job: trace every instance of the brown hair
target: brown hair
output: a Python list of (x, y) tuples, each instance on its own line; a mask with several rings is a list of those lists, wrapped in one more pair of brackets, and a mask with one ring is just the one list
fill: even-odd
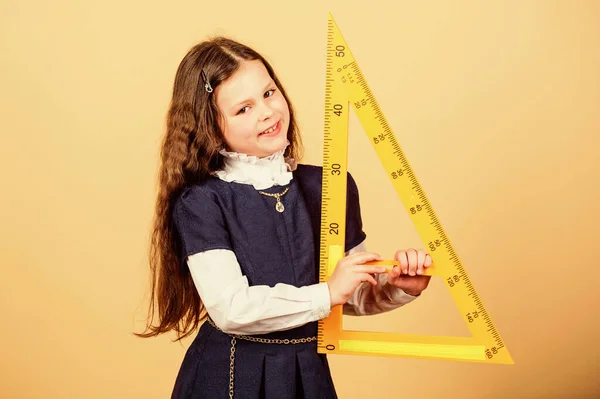
[[(201, 181), (223, 166), (223, 157), (219, 152), (224, 140), (219, 124), (221, 117), (213, 94), (206, 91), (202, 71), (213, 90), (235, 73), (244, 60), (260, 60), (287, 101), (290, 112), (290, 121), (287, 136), (289, 143), (283, 156), (300, 160), (302, 145), (290, 100), (269, 63), (258, 53), (245, 45), (225, 37), (216, 37), (200, 43), (191, 48), (180, 63), (176, 73), (172, 97), (166, 118), (166, 133), (163, 140), (160, 155), (161, 162), (158, 179), (158, 188), (149, 255), (151, 278), (151, 294), (146, 331), (135, 335), (142, 337), (149, 337), (175, 330), (179, 340), (191, 334), (206, 317), (206, 310), (196, 290), (188, 268), (184, 267), (186, 260), (183, 256), (182, 245), (173, 223), (172, 212), (174, 202), (186, 186)], [(154, 314), (158, 313), (158, 325), (152, 325)]]

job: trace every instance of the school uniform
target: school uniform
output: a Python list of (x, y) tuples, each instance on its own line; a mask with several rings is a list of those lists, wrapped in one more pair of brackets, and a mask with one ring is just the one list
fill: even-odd
[[(317, 321), (328, 316), (330, 311), (329, 291), (326, 283), (319, 283), (319, 245), (322, 167), (296, 164), (291, 160), (283, 159), (283, 151), (262, 159), (223, 151), (226, 161), (225, 168), (201, 183), (185, 188), (175, 202), (173, 218), (187, 261), (182, 267), (189, 267), (192, 277), (210, 317), (202, 326), (187, 351), (177, 376), (172, 395), (176, 399), (225, 398), (248, 399), (270, 398), (277, 399), (337, 399), (326, 355), (317, 353)], [(384, 283), (386, 276), (382, 275), (376, 288), (364, 283), (344, 307), (345, 314), (373, 314), (391, 310), (410, 302), (416, 298)], [(346, 251), (361, 249), (366, 236), (362, 226), (357, 185), (348, 173), (346, 233)], [(285, 193), (278, 199), (268, 194)]]

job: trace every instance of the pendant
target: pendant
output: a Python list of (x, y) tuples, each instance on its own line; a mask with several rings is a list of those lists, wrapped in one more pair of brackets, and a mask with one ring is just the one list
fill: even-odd
[(285, 210), (284, 206), (278, 197), (275, 207), (276, 210), (281, 213)]

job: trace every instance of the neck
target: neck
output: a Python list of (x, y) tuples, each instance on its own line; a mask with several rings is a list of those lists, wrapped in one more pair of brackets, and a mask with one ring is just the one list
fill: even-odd
[(296, 166), (295, 160), (284, 157), (285, 148), (264, 158), (245, 154), (221, 150), (220, 154), (224, 156), (224, 167), (220, 170), (215, 172), (216, 176), (225, 181), (252, 185), (256, 190), (261, 190), (278, 185), (282, 186), (288, 184), (292, 179), (292, 172)]

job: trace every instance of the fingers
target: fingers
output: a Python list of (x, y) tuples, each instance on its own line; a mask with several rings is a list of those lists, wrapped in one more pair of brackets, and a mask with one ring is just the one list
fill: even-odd
[(406, 250), (397, 252), (395, 258), (399, 261), (400, 265), (400, 269), (402, 274), (407, 274), (411, 276), (420, 275), (424, 273), (424, 268), (430, 266), (432, 262), (431, 256), (422, 250), (416, 250), (411, 248)]
[(369, 274), (365, 274), (362, 280), (363, 281), (367, 281), (374, 286), (378, 285), (377, 284), (377, 283), (373, 276)]
[(351, 254), (344, 258), (343, 259), (349, 262), (351, 262), (357, 264), (364, 263), (369, 261), (378, 260), (382, 260), (382, 258), (379, 254), (371, 252), (356, 252), (358, 253)]
[(362, 282), (368, 282), (375, 287), (378, 283), (374, 275), (387, 272), (387, 268), (383, 266), (369, 265), (364, 263), (375, 260), (383, 260), (379, 254), (368, 252), (362, 252), (349, 255), (339, 260), (331, 276), (327, 282), (330, 292), (331, 304), (334, 306), (345, 303), (351, 296)]
[(426, 253), (422, 250), (418, 250), (420, 251), (417, 251), (416, 273), (417, 274), (419, 275), (423, 273), (423, 266), (425, 261)]
[(385, 272), (388, 270), (382, 266), (366, 265), (365, 263), (370, 261), (379, 260), (383, 260), (379, 254), (367, 252), (362, 252), (349, 255), (343, 258), (338, 262), (338, 266), (345, 268), (349, 267), (356, 268), (356, 270), (360, 272), (373, 273), (380, 273)]
[(372, 274), (377, 273), (383, 273), (387, 272), (387, 268), (382, 266), (378, 266), (358, 265), (356, 269), (357, 272)]
[(432, 262), (433, 262), (431, 257), (428, 253), (425, 258), (424, 266), (425, 268), (431, 266)]
[(411, 249), (407, 251), (406, 250), (408, 261), (408, 273), (411, 277), (412, 276), (416, 275), (417, 266), (418, 262), (418, 253), (415, 249)]
[(395, 256), (395, 259), (399, 261), (400, 265), (400, 270), (401, 274), (408, 274), (408, 260), (407, 256), (406, 251), (398, 251)]

